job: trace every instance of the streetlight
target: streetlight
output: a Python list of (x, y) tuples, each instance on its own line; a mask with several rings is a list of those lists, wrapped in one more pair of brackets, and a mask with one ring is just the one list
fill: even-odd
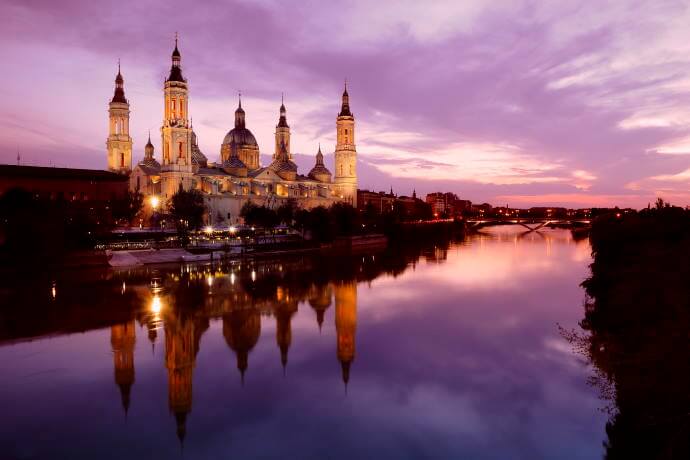
[(150, 199), (150, 204), (154, 211), (157, 209), (160, 203), (160, 201), (158, 197), (156, 196), (151, 196)]

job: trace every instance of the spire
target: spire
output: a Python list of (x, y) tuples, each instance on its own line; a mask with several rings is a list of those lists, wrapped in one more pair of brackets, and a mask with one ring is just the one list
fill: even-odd
[(120, 59), (118, 59), (118, 72), (116, 76), (115, 82), (115, 86), (114, 95), (111, 102), (118, 103), (129, 103), (125, 97), (124, 86), (124, 81), (123, 77), (121, 73)]
[(323, 159), (323, 155), (321, 151), (320, 144), (319, 142), (319, 144), (318, 151), (316, 157), (316, 164), (318, 165), (322, 165), (324, 164)]
[(177, 58), (181, 57), (181, 55), (178, 48), (178, 34), (176, 31), (175, 36), (175, 47), (173, 51), (172, 56), (173, 58), (177, 57)]
[(235, 112), (235, 127), (236, 129), (245, 128), (245, 112), (242, 108), (241, 103), (241, 92), (239, 92), (238, 95), (238, 107)]
[(181, 54), (178, 48), (178, 36), (176, 32), (175, 37), (175, 47), (172, 53), (172, 64), (171, 68), (170, 73), (166, 81), (185, 82), (181, 72)]
[(284, 95), (285, 94), (281, 93), (281, 101), (280, 112), (279, 121), (277, 127), (282, 127), (289, 128), (289, 125), (287, 124), (286, 117), (286, 109), (284, 103)]
[(342, 379), (346, 387), (349, 381), (350, 371), (351, 361), (341, 361), (342, 375)]
[(344, 91), (342, 95), (342, 101), (341, 110), (339, 114), (339, 116), (345, 116), (352, 117), (353, 115), (350, 110), (349, 103), (349, 95), (347, 89), (347, 80), (345, 80), (344, 89)]

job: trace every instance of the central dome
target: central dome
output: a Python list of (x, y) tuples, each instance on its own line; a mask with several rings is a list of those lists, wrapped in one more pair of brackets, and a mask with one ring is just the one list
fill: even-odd
[(238, 147), (250, 145), (251, 146), (258, 146), (256, 139), (249, 129), (241, 127), (237, 127), (230, 130), (226, 135), (223, 141), (223, 145), (229, 145), (234, 142)]

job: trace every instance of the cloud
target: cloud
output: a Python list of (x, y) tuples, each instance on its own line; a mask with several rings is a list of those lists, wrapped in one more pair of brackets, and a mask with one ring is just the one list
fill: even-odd
[[(17, 148), (45, 163), (64, 160), (74, 166), (103, 167), (107, 101), (112, 92), (115, 61), (122, 57), (127, 95), (131, 100), (136, 159), (140, 156), (148, 128), (155, 132), (161, 121), (162, 81), (168, 69), (173, 32), (180, 31), (184, 72), (191, 86), (190, 108), (203, 152), (215, 159), (223, 136), (231, 127), (238, 89), (246, 95), (248, 122), (264, 154), (271, 154), (280, 92), (285, 92), (295, 152), (312, 155), (320, 141), (325, 152), (333, 151), (335, 121), (343, 79), (347, 76), (358, 129), (357, 148), (365, 168), (359, 182), (373, 188), (386, 188), (391, 182), (407, 189), (447, 189), (481, 202), (511, 195), (534, 198), (573, 194), (596, 203), (622, 198), (643, 205), (659, 191), (648, 178), (680, 173), (690, 167), (687, 147), (690, 136), (690, 48), (687, 29), (690, 9), (675, 1), (580, 3), (511, 0), (504, 2), (395, 2), (349, 1), (337, 8), (314, 2), (294, 2), (289, 9), (277, 1), (210, 1), (193, 8), (181, 1), (6, 1), (0, 5), (0, 13), (7, 19), (0, 30), (0, 55), (5, 69), (0, 112), (0, 161), (13, 161)], [(180, 7), (184, 15), (161, 15), (161, 9), (173, 11)], [(639, 184), (633, 199), (628, 184)]]

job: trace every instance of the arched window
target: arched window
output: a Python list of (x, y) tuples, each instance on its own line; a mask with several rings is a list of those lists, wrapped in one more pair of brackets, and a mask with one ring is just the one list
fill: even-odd
[(120, 155), (120, 166), (123, 167), (125, 166), (125, 159), (124, 152), (121, 152)]
[(179, 145), (179, 158), (183, 158), (183, 143), (181, 140), (178, 145)]

